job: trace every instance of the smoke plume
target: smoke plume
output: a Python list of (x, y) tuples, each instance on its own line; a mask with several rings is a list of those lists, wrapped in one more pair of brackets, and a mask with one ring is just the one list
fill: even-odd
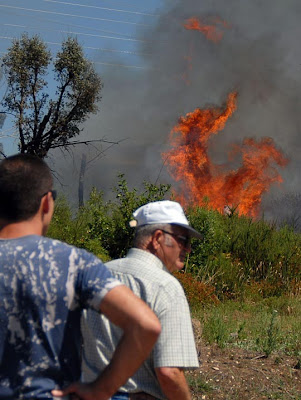
[[(266, 215), (275, 215), (275, 210), (270, 206), (269, 197), (278, 197), (291, 192), (297, 192), (300, 184), (301, 144), (299, 137), (300, 123), (301, 53), (299, 48), (301, 4), (299, 0), (257, 0), (253, 1), (241, 0), (187, 0), (183, 1), (167, 1), (159, 11), (160, 15), (152, 25), (137, 32), (137, 37), (143, 40), (136, 51), (144, 54), (141, 63), (142, 69), (108, 67), (100, 71), (104, 82), (103, 96), (99, 113), (86, 124), (82, 138), (104, 138), (121, 143), (112, 147), (97, 162), (91, 163), (87, 188), (92, 184), (108, 193), (115, 183), (118, 171), (124, 173), (130, 185), (138, 186), (143, 180), (174, 183), (168, 173), (161, 156), (169, 147), (168, 138), (170, 130), (177, 122), (179, 117), (199, 107), (221, 106), (230, 92), (238, 92), (237, 110), (222, 132), (213, 138), (210, 148), (210, 155), (215, 163), (224, 163), (227, 159), (227, 153), (233, 143), (241, 144), (246, 136), (256, 139), (270, 137), (289, 160), (289, 165), (280, 171), (284, 181), (280, 186), (275, 186), (265, 200)], [(205, 34), (205, 26), (216, 30), (211, 35)], [(115, 64), (124, 63), (123, 59), (114, 59)], [(197, 20), (201, 29), (192, 29)], [(101, 54), (95, 56), (95, 61), (101, 61)]]

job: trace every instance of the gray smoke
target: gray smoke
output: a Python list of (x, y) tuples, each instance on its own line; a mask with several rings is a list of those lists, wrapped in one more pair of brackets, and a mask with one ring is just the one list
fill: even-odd
[[(227, 153), (233, 143), (241, 143), (245, 137), (272, 137), (276, 144), (290, 160), (289, 165), (280, 172), (284, 180), (284, 184), (272, 188), (269, 195), (265, 197), (266, 215), (275, 216), (275, 211), (269, 201), (273, 196), (278, 198), (290, 192), (300, 192), (301, 141), (299, 137), (300, 125), (301, 54), (300, 49), (301, 25), (301, 4), (299, 0), (203, 0), (167, 1), (156, 23), (144, 30), (140, 29), (137, 35), (144, 40), (137, 51), (145, 54), (142, 61), (143, 70), (110, 67), (100, 71), (104, 81), (103, 99), (100, 105), (100, 112), (87, 123), (82, 138), (104, 138), (121, 142), (106, 152), (104, 157), (90, 165), (87, 191), (91, 184), (108, 193), (117, 180), (116, 176), (119, 171), (124, 173), (130, 185), (139, 186), (144, 179), (154, 182), (172, 182), (161, 158), (161, 152), (168, 149), (168, 134), (180, 116), (192, 111), (197, 107), (220, 106), (225, 102), (229, 93), (234, 90), (238, 91), (238, 108), (223, 130), (211, 140), (210, 154), (215, 163), (227, 162)], [(219, 43), (208, 40), (201, 32), (185, 29), (183, 25), (190, 17), (195, 17), (208, 24), (213, 24), (217, 17), (228, 24), (214, 23), (223, 36)], [(114, 59), (114, 63), (123, 63), (122, 59)], [(94, 61), (101, 61), (100, 54)]]

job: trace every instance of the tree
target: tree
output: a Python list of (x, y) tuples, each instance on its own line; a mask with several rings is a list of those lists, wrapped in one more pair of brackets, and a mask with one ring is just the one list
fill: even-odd
[(82, 48), (76, 39), (69, 37), (62, 43), (62, 47), (53, 61), (54, 78), (57, 83), (54, 98), (50, 98), (48, 91), (48, 85), (45, 77), (50, 74), (50, 66), (52, 62), (52, 57), (44, 42), (37, 36), (29, 37), (24, 33), (20, 39), (15, 39), (2, 61), (3, 72), (7, 81), (7, 89), (3, 102), (3, 106), (6, 111), (14, 115), (19, 138), (19, 149), (21, 153), (29, 153), (44, 158), (50, 149), (72, 145), (71, 139), (81, 132), (80, 126), (87, 118), (89, 114), (97, 111), (97, 102), (101, 99), (100, 94), (102, 83), (91, 62), (84, 57)]

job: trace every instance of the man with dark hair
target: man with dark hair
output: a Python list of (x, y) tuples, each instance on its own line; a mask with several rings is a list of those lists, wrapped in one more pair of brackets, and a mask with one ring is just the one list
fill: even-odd
[(0, 186), (0, 196), (1, 202), (0, 215), (0, 219), (9, 222), (23, 221), (29, 219), (36, 214), (40, 205), (41, 198), (49, 192), (53, 185), (52, 175), (47, 165), (40, 159), (31, 155), (21, 155), (17, 154), (2, 161), (1, 165)]
[[(118, 389), (136, 370), (150, 352), (160, 332), (160, 324), (152, 311), (125, 286), (115, 279), (99, 259), (84, 250), (41, 236), (46, 233), (51, 220), (54, 208), (55, 193), (50, 171), (45, 162), (34, 156), (20, 154), (6, 159), (0, 162), (0, 399), (10, 400), (23, 399), (53, 399), (57, 396), (66, 396), (70, 393), (74, 393), (83, 400), (108, 400)], [(86, 308), (90, 308), (102, 313), (123, 332), (115, 352), (106, 369), (89, 384), (78, 383), (80, 376), (80, 353), (81, 347), (80, 324), (81, 311)]]
[[(195, 345), (188, 304), (182, 287), (175, 277), (169, 273), (183, 269), (186, 255), (191, 250), (190, 243), (191, 237), (201, 238), (200, 234), (190, 226), (179, 203), (171, 201), (159, 201), (146, 204), (133, 213), (135, 220), (131, 221), (131, 225), (136, 227), (136, 235), (134, 241), (134, 245), (125, 258), (111, 261), (106, 264), (114, 276), (130, 288), (149, 305), (158, 317), (162, 327), (162, 332), (150, 355), (140, 368), (112, 398), (112, 400), (120, 400), (124, 399), (139, 400), (164, 399), (173, 400), (187, 400), (191, 399), (190, 391), (184, 375), (184, 369), (198, 367), (198, 358)], [(110, 323), (107, 318), (98, 315), (92, 311), (88, 310), (83, 313), (82, 330), (84, 339), (83, 352), (83, 380), (88, 383), (95, 378), (99, 372), (106, 368), (117, 344), (121, 333), (119, 329)]]

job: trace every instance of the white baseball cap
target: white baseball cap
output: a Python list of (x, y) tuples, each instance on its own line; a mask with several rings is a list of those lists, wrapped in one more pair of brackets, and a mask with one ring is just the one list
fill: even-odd
[(138, 208), (133, 214), (134, 220), (130, 221), (130, 227), (138, 227), (143, 225), (158, 224), (171, 224), (178, 225), (188, 230), (191, 237), (200, 238), (204, 236), (198, 232), (190, 226), (188, 221), (180, 204), (176, 202), (167, 200), (151, 202)]

